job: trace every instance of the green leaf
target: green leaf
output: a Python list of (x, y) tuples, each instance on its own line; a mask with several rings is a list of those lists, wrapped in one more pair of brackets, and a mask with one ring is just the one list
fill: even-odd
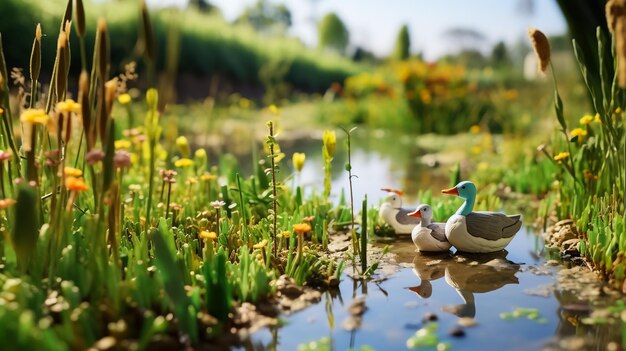
[(35, 250), (39, 234), (40, 225), (39, 221), (40, 217), (38, 211), (39, 206), (37, 192), (36, 188), (22, 182), (17, 189), (17, 196), (15, 205), (13, 209), (14, 213), (13, 228), (11, 232), (11, 239), (17, 258), (18, 265), (25, 271)]

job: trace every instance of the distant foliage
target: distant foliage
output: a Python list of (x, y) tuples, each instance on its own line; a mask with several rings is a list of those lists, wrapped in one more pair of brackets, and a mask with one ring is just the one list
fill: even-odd
[(329, 13), (323, 17), (319, 24), (318, 33), (319, 46), (320, 48), (333, 50), (344, 55), (349, 42), (349, 31), (341, 19), (334, 13)]
[(397, 37), (395, 47), (392, 56), (395, 59), (401, 60), (405, 60), (409, 58), (410, 52), (410, 37), (407, 25), (403, 25), (400, 30)]
[(258, 0), (254, 5), (247, 7), (241, 15), (236, 20), (237, 23), (247, 23), (257, 30), (273, 32), (283, 32), (292, 25), (292, 18), (291, 13), (287, 7), (283, 4), (274, 4), (264, 0)]

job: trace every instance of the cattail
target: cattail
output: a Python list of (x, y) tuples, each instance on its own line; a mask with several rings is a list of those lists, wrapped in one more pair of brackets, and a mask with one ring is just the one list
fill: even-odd
[(624, 0), (609, 0), (606, 5), (606, 17), (609, 30), (614, 34), (616, 55), (618, 64), (618, 83), (621, 88), (626, 88), (626, 4)]
[(82, 0), (74, 0), (74, 6), (76, 25), (76, 30), (77, 34), (80, 38), (84, 38), (86, 30), (85, 14), (83, 2)]
[(91, 129), (91, 106), (89, 102), (89, 74), (84, 70), (80, 73), (79, 82), (78, 102), (80, 103), (81, 107), (82, 123), (87, 142), (87, 149), (91, 150), (94, 145), (93, 141), (93, 137)]
[(97, 40), (99, 44), (97, 53), (98, 57), (97, 61), (99, 66), (98, 70), (99, 78), (103, 81), (107, 81), (108, 71), (108, 49), (107, 28), (106, 21), (102, 18), (98, 20), (97, 36)]
[(616, 29), (618, 18), (624, 16), (624, 0), (609, 0), (606, 4), (605, 9), (606, 17), (608, 28), (610, 32), (614, 33)]
[(2, 35), (0, 32), (0, 101), (4, 100), (3, 99), (3, 95), (9, 91), (6, 91), (7, 87), (7, 83), (6, 79), (7, 75), (6, 64), (3, 51), (2, 39)]
[(550, 47), (549, 42), (547, 38), (544, 33), (535, 28), (531, 28), (528, 30), (528, 34), (535, 52), (538, 62), (539, 70), (544, 73), (545, 73), (550, 62)]
[(105, 83), (105, 96), (106, 110), (107, 118), (111, 116), (111, 112), (112, 110), (113, 104), (116, 98), (117, 89), (118, 85), (118, 78), (113, 78)]
[(33, 43), (31, 54), (30, 63), (30, 75), (32, 81), (38, 81), (40, 73), (41, 65), (41, 40), (42, 34), (41, 29), (41, 25), (37, 23), (35, 37)]
[(154, 41), (153, 32), (150, 19), (148, 10), (145, 1), (141, 0), (142, 31), (142, 38), (143, 42), (142, 44), (144, 51), (145, 57), (149, 62), (154, 62), (155, 58)]
[(67, 85), (67, 67), (68, 59), (65, 57), (67, 53), (66, 46), (67, 48), (67, 37), (64, 31), (61, 31), (59, 35), (57, 46), (57, 65), (58, 63), (56, 74), (56, 93), (58, 101), (62, 101)]
[(64, 31), (67, 22), (71, 22), (72, 16), (72, 5), (73, 1), (72, 0), (68, 0), (68, 1), (64, 15), (62, 22), (61, 21), (60, 31)]

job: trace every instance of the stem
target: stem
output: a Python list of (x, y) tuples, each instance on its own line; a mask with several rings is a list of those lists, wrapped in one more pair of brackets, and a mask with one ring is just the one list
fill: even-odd
[(169, 208), (171, 196), (172, 183), (170, 182), (168, 182), (168, 189), (166, 207), (166, 211), (165, 218), (167, 219), (169, 215)]
[(155, 162), (154, 155), (155, 141), (151, 139), (150, 146), (150, 153), (149, 158), (150, 156), (149, 164), (150, 162), (149, 177), (149, 189), (147, 202), (146, 217), (146, 225), (149, 226), (150, 224), (150, 215), (152, 204), (152, 195), (154, 184), (153, 177), (154, 179), (154, 172)]
[[(275, 163), (274, 146), (273, 142), (269, 144), (270, 151), (271, 167), (272, 178), (273, 204), (273, 253), (276, 258), (277, 255), (277, 247), (276, 243), (277, 229), (277, 194), (275, 168)], [(273, 128), (273, 124), (271, 121), (267, 124), (269, 125), (269, 130), (270, 136), (274, 137)]]

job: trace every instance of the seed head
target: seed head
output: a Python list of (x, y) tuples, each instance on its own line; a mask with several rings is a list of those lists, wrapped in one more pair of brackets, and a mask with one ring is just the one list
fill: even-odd
[(82, 0), (74, 0), (74, 8), (76, 20), (76, 31), (79, 37), (82, 38), (85, 36), (86, 27), (85, 20), (85, 14), (83, 2)]
[(544, 73), (545, 73), (550, 62), (550, 47), (549, 42), (547, 38), (544, 33), (535, 28), (529, 28), (528, 33), (530, 39), (538, 61), (539, 70)]
[(39, 79), (40, 72), (41, 66), (41, 35), (42, 37), (41, 29), (41, 25), (37, 24), (36, 28), (35, 37), (33, 43), (31, 54), (30, 63), (30, 72), (31, 80), (36, 81)]

